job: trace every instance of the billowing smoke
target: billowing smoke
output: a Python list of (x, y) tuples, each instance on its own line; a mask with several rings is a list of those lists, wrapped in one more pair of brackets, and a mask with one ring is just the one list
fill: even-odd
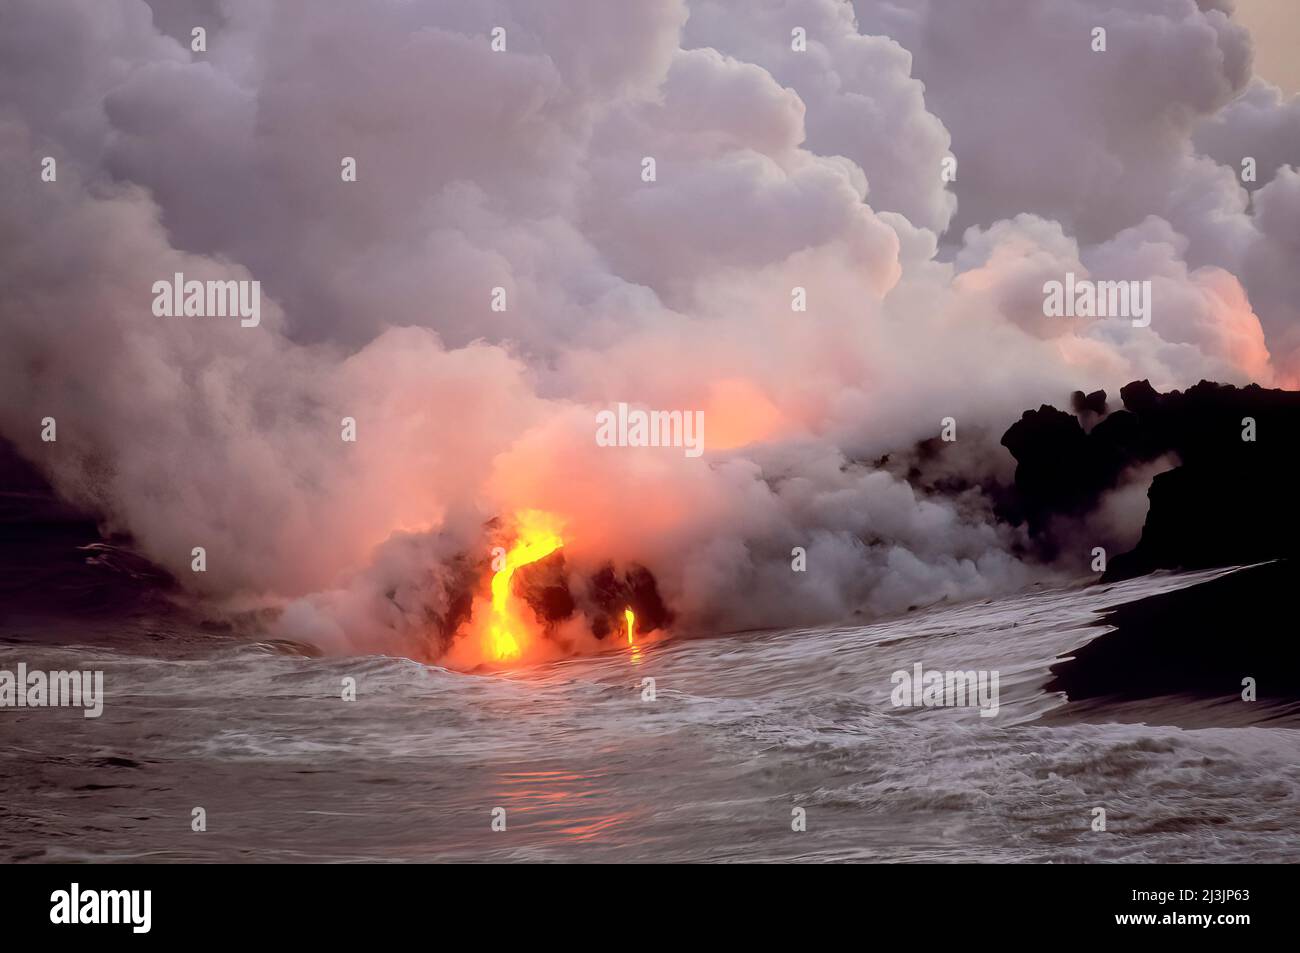
[[(791, 0), (757, 9), (742, 0), (475, 0), (293, 0), (268, 5), (257, 0), (0, 0), (0, 431), (70, 499), (94, 511), (213, 608), (275, 608), (277, 631), (335, 650), (440, 654), (428, 630), (450, 625), (496, 544), (490, 523), (531, 507), (564, 517), (564, 568), (579, 595), (606, 568), (648, 567), (682, 631), (805, 623), (1011, 590), (1049, 573), (995, 506), (1013, 466), (997, 439), (1024, 408), (1145, 377), (1160, 389), (1207, 379), (1284, 384), (1300, 375), (1297, 138), (1297, 103), (1251, 75), (1250, 40), (1223, 3), (1159, 0), (1134, 13), (1109, 0), (979, 5)], [(617, 404), (704, 413), (706, 453), (597, 445), (594, 415)], [(1044, 284), (1070, 274), (1097, 281), (1150, 281), (1153, 320), (1044, 316)], [(154, 282), (187, 279), (261, 281), (261, 322), (153, 314)], [(1132, 543), (1148, 467), (1082, 531)], [(1240, 181), (1241, 156), (1258, 157), (1258, 181)], [(1091, 50), (1093, 27), (1107, 27), (1108, 50)], [(191, 572), (194, 546), (206, 550), (206, 572)], [(43, 418), (57, 420), (57, 441), (41, 440)], [(935, 443), (948, 418), (957, 440)]]

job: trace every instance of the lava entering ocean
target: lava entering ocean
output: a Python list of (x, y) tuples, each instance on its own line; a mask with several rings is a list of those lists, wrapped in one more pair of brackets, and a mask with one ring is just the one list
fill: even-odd
[(504, 556), (504, 562), (493, 576), (491, 584), (491, 621), (489, 625), (485, 655), (495, 661), (506, 661), (518, 659), (522, 653), (521, 641), (526, 638), (526, 627), (511, 593), (511, 583), (517, 569), (541, 560), (563, 546), (560, 521), (551, 514), (528, 509), (519, 514), (516, 543)]
[(430, 659), (454, 669), (469, 671), (535, 664), (577, 654), (592, 654), (623, 644), (623, 636), (635, 662), (640, 660), (643, 647), (665, 636), (674, 617), (661, 597), (654, 576), (646, 567), (634, 563), (621, 567), (584, 552), (576, 540), (565, 538), (567, 521), (558, 514), (539, 510), (521, 510), (501, 526), (495, 521), (487, 527), (494, 536), (501, 532), (492, 551), (491, 575), (474, 571), (464, 579), (466, 588), (452, 600), (466, 608), (453, 614), (440, 648), (430, 653)]

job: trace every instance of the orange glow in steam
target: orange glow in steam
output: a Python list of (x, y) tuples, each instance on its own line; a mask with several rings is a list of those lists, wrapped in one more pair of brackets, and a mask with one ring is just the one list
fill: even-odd
[(733, 378), (713, 382), (710, 386), (705, 410), (706, 430), (706, 446), (711, 449), (730, 449), (773, 437), (789, 429), (789, 424), (780, 410), (755, 384), (746, 380)]

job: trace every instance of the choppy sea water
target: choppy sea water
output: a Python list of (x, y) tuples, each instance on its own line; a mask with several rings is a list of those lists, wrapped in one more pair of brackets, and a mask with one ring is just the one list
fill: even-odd
[[(1039, 862), (1178, 861), (1276, 862), (1300, 860), (1300, 731), (1263, 726), (1185, 728), (1184, 713), (1219, 706), (1230, 725), (1235, 699), (1168, 698), (1084, 707), (1044, 690), (1050, 665), (1099, 634), (1097, 610), (1210, 578), (1204, 573), (1036, 592), (991, 602), (925, 610), (874, 624), (674, 641), (502, 675), (466, 675), (397, 658), (309, 658), (276, 648), (138, 621), (50, 633), (9, 626), (0, 643), (0, 668), (103, 669), (107, 696), (103, 717), (88, 720), (75, 709), (0, 709), (0, 861), (1002, 861)], [(918, 662), (927, 668), (999, 670), (1001, 711), (982, 719), (975, 709), (894, 709), (890, 674)], [(356, 678), (357, 700), (341, 700), (343, 678)], [(205, 808), (207, 830), (191, 830), (193, 808)], [(1095, 806), (1106, 809), (1106, 831), (1092, 830)], [(793, 809), (803, 807), (807, 830), (792, 831)], [(493, 830), (493, 809), (505, 808), (505, 830)], [(644, 678), (654, 678), (654, 701), (645, 701)]]

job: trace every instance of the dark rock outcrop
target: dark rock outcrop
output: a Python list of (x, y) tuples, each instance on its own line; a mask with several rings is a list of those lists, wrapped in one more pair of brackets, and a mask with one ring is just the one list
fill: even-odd
[(520, 570), (513, 581), (513, 588), (551, 632), (560, 623), (580, 612), (589, 620), (593, 634), (599, 639), (624, 632), (624, 609), (631, 608), (635, 614), (637, 631), (646, 632), (667, 627), (673, 619), (661, 596), (654, 576), (647, 568), (633, 564), (620, 573), (612, 564), (603, 567), (587, 579), (571, 580), (561, 550)]
[[(1063, 692), (1073, 704), (1098, 699), (1117, 701), (1168, 696), (1221, 700), (1232, 712), (1205, 709), (1201, 723), (1212, 724), (1230, 714), (1242, 724), (1284, 718), (1293, 724), (1300, 719), (1300, 640), (1291, 634), (1290, 588), (1300, 583), (1300, 563), (1279, 561), (1235, 571), (1193, 586), (1140, 599), (1107, 611), (1100, 622), (1115, 628), (1071, 652), (1070, 657), (1054, 665), (1046, 692)], [(1252, 678), (1257, 705), (1242, 700), (1243, 680)], [(1170, 709), (1171, 723), (1181, 723), (1188, 713)], [(1160, 718), (1159, 712), (1143, 706), (1143, 718)]]
[[(1175, 468), (1156, 476), (1149, 491), (1150, 509), (1138, 547), (1112, 560), (1105, 579), (1127, 578), (1161, 568), (1206, 568), (1300, 555), (1300, 496), (1296, 482), (1295, 448), (1300, 444), (1300, 393), (1249, 386), (1242, 388), (1203, 381), (1184, 392), (1159, 393), (1145, 380), (1121, 388), (1124, 409), (1105, 415), (1087, 432), (1077, 416), (1046, 406), (1027, 412), (1001, 439), (1018, 463), (1015, 480), (1017, 502), (1031, 533), (1043, 540), (1055, 515), (1086, 515), (1131, 467), (1167, 456), (1177, 461)], [(1072, 404), (1081, 417), (1094, 416), (1107, 405), (1105, 395), (1075, 393)]]
[(1083, 514), (1094, 507), (1101, 493), (1114, 486), (1130, 457), (1108, 437), (1124, 430), (1122, 424), (1106, 428), (1101, 424), (1090, 433), (1085, 432), (1078, 418), (1044, 404), (1040, 409), (1028, 411), (1004, 435), (1001, 442), (1018, 461), (1015, 482), (1019, 504), (1032, 533), (1041, 536), (1053, 516)]
[(631, 608), (635, 614), (638, 630), (646, 632), (667, 627), (672, 622), (672, 615), (660, 596), (654, 576), (645, 567), (633, 565), (620, 575), (611, 564), (594, 575), (589, 584), (588, 596), (593, 608), (588, 614), (592, 621), (592, 632), (598, 638), (605, 638), (611, 631), (617, 633), (623, 628), (623, 608)]

